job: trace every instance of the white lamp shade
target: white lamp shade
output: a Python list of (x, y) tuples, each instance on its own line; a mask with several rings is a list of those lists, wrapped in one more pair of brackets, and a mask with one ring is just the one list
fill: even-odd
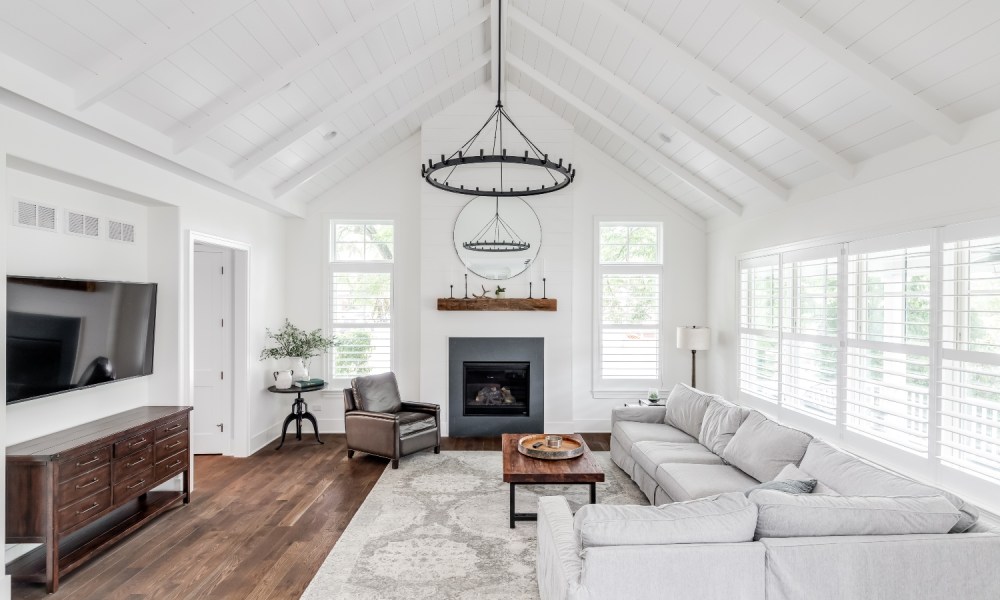
[(677, 348), (685, 350), (706, 350), (710, 348), (711, 344), (711, 329), (706, 327), (678, 327), (676, 337)]

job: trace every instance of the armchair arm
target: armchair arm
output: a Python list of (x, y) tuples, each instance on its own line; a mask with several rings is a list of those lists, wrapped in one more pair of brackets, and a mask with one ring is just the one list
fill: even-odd
[(397, 415), (389, 413), (380, 413), (367, 411), (356, 410), (345, 413), (345, 429), (347, 440), (347, 448), (390, 458), (398, 458), (399, 430), (399, 420)]
[(402, 410), (432, 414), (439, 414), (440, 410), (440, 406), (436, 404), (415, 402), (402, 402)]
[(647, 423), (663, 423), (665, 415), (665, 406), (620, 406), (612, 408), (612, 429), (617, 421), (629, 421)]

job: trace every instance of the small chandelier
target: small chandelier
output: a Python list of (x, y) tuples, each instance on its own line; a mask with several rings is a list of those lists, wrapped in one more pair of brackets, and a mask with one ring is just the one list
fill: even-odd
[[(468, 250), (480, 252), (517, 252), (526, 250), (530, 248), (530, 243), (524, 241), (500, 215), (499, 208), (500, 197), (495, 198), (495, 214), (475, 236), (472, 241), (463, 242), (462, 247)], [(488, 238), (492, 235), (492, 239)]]
[[(501, 72), (502, 65), (498, 64), (497, 73), (497, 101), (494, 109), (486, 121), (472, 137), (448, 157), (441, 153), (439, 161), (435, 162), (431, 159), (421, 166), (421, 177), (436, 188), (453, 193), (476, 196), (507, 197), (531, 196), (555, 192), (568, 186), (576, 178), (572, 163), (564, 166), (562, 157), (554, 161), (526, 136), (504, 109), (501, 98), (502, 77)], [(498, 163), (498, 169), (490, 170), (490, 181), (480, 181), (478, 185), (450, 181), (458, 173), (457, 179), (465, 179), (465, 173), (484, 173), (482, 166), (491, 163)], [(515, 176), (517, 188), (503, 182), (505, 165), (521, 174), (531, 173), (531, 184), (526, 183), (523, 177)], [(509, 143), (519, 151), (524, 148), (523, 154), (509, 154), (504, 141), (505, 127)], [(498, 12), (497, 26), (499, 35), (497, 39), (502, 39), (502, 2)], [(483, 139), (476, 155), (474, 148), (482, 135)], [(492, 142), (488, 139), (490, 130), (493, 135)], [(486, 153), (487, 144), (491, 153)]]

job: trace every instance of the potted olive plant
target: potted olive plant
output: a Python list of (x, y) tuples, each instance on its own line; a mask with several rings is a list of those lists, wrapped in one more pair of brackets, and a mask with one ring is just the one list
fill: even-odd
[(266, 328), (266, 336), (269, 342), (269, 346), (263, 349), (260, 356), (261, 361), (269, 358), (278, 359), (286, 358), (291, 359), (292, 376), (296, 381), (309, 379), (308, 368), (308, 363), (310, 359), (327, 351), (336, 344), (336, 338), (332, 336), (324, 336), (321, 329), (316, 329), (310, 332), (300, 329), (285, 319), (283, 326), (275, 332)]

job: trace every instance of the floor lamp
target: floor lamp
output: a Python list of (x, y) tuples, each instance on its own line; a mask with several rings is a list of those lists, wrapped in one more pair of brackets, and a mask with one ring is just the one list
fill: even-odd
[(676, 339), (677, 349), (690, 350), (692, 357), (691, 380), (691, 387), (696, 387), (696, 373), (695, 360), (697, 351), (710, 349), (711, 342), (711, 331), (708, 327), (687, 326), (677, 327)]

